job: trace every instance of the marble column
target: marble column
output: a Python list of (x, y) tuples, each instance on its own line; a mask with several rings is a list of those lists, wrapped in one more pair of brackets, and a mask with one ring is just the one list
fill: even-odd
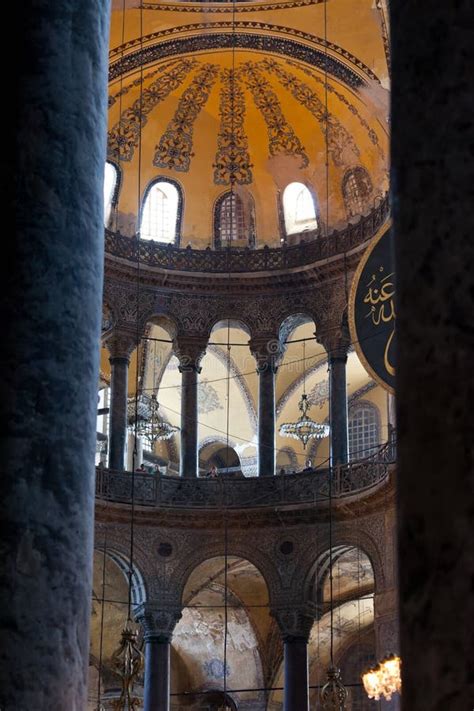
[(201, 371), (200, 362), (205, 352), (206, 343), (201, 340), (178, 337), (174, 343), (174, 351), (179, 360), (179, 369), (182, 375), (181, 398), (180, 467), (180, 476), (194, 478), (198, 476), (199, 469), (198, 464), (198, 376)]
[(144, 699), (143, 711), (170, 711), (170, 659), (171, 641), (174, 628), (181, 616), (181, 612), (176, 609), (155, 609), (151, 603), (147, 603), (137, 612), (137, 617), (144, 626), (145, 654)]
[(103, 270), (103, 181), (106, 133), (109, 4), (92, 0), (51, 1), (28, 0), (12, 6), (12, 26), (20, 31), (19, 47), (7, 69), (14, 89), (8, 111), (4, 113), (3, 213), (13, 225), (3, 243), (0, 273), (2, 288), (0, 314), (3, 332), (0, 344), (2, 375), (0, 402), (0, 493), (0, 515), (2, 522), (0, 596), (0, 707), (5, 711), (68, 711), (85, 708), (89, 645), (97, 399)]
[(423, 0), (407, 7), (405, 3), (391, 2), (392, 66), (392, 98), (391, 103), (393, 212), (397, 283), (397, 394), (399, 551), (400, 571), (400, 632), (403, 673), (403, 709), (473, 709), (474, 679), (472, 674), (474, 601), (472, 590), (474, 559), (472, 542), (474, 475), (473, 361), (474, 351), (472, 316), (474, 309), (474, 219), (472, 187), (474, 182), (474, 90), (472, 24), (472, 2), (436, 3)]
[(276, 619), (280, 629), (284, 646), (284, 698), (283, 711), (309, 711), (308, 662), (308, 642), (314, 618), (304, 610), (288, 608), (278, 610), (271, 613)]
[(348, 409), (347, 394), (346, 373), (347, 353), (343, 351), (330, 354), (328, 361), (329, 366), (330, 418), (330, 444), (331, 460), (332, 466), (344, 464), (348, 463)]
[(252, 353), (257, 362), (257, 372), (259, 377), (258, 398), (258, 476), (274, 476), (276, 467), (276, 429), (275, 396), (275, 378), (277, 370), (277, 363), (281, 352), (279, 343), (277, 338), (269, 336), (260, 340), (252, 339), (249, 345)]
[(127, 410), (128, 388), (128, 372), (130, 360), (130, 355), (136, 345), (135, 340), (127, 334), (113, 336), (107, 340), (106, 345), (110, 353), (109, 361), (111, 366), (111, 386), (109, 428), (109, 469), (123, 470), (125, 466), (125, 448), (127, 433)]

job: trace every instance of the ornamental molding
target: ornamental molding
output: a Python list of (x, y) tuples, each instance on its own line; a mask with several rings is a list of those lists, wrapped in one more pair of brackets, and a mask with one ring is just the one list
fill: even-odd
[[(281, 53), (293, 60), (297, 59), (324, 70), (326, 57), (329, 61), (327, 67), (329, 74), (356, 88), (366, 82), (358, 75), (359, 71), (368, 79), (380, 83), (380, 79), (370, 68), (354, 55), (340, 46), (320, 36), (305, 32), (296, 28), (258, 21), (238, 21), (234, 23), (228, 20), (194, 23), (157, 31), (115, 47), (109, 54), (110, 61), (109, 82), (141, 65), (158, 59), (189, 52), (182, 44), (183, 38), (176, 38), (176, 34), (195, 34), (183, 39), (202, 43), (203, 37), (202, 30), (220, 30), (221, 48), (233, 47), (229, 40), (236, 41), (238, 47), (242, 45), (243, 30), (249, 30), (253, 33), (259, 30), (266, 31), (267, 35), (252, 34), (245, 37), (250, 47), (261, 51), (266, 49), (270, 54)], [(311, 51), (302, 53), (293, 47), (278, 47), (278, 39), (294, 37), (312, 46), (301, 45), (293, 40), (293, 44)], [(174, 43), (172, 48), (166, 47), (166, 51), (159, 53), (160, 46)], [(141, 51), (144, 55), (144, 62), (135, 56)], [(234, 29), (238, 31), (233, 38), (224, 32), (232, 33)], [(173, 42), (167, 43), (166, 38), (174, 37)], [(242, 3), (239, 7), (239, 14), (244, 10)], [(206, 6), (206, 13), (213, 10)], [(357, 69), (356, 73), (348, 64)], [(328, 55), (328, 50), (336, 56)], [(133, 62), (127, 61), (132, 56)], [(341, 69), (345, 71), (341, 76)], [(211, 35), (218, 38), (220, 35)], [(201, 50), (207, 47), (201, 46)], [(150, 53), (150, 49), (156, 52)]]

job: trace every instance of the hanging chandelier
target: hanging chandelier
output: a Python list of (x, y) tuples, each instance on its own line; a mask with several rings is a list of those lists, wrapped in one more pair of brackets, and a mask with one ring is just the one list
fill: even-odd
[(306, 393), (306, 369), (305, 346), (305, 342), (303, 339), (303, 392), (298, 405), (301, 415), (297, 421), (290, 423), (285, 423), (280, 426), (279, 432), (282, 436), (295, 438), (302, 442), (304, 449), (310, 439), (327, 437), (329, 433), (329, 426), (317, 423), (309, 417), (308, 412), (311, 406)]
[(175, 433), (179, 431), (179, 427), (172, 425), (161, 418), (159, 414), (159, 404), (154, 393), (150, 396), (145, 395), (141, 395), (139, 399), (139, 406), (137, 409), (137, 436), (144, 439), (148, 444), (152, 451), (157, 441), (170, 439)]
[(344, 711), (348, 693), (341, 680), (341, 674), (339, 668), (331, 664), (327, 672), (328, 680), (321, 690), (321, 698), (322, 708), (325, 711)]
[(285, 423), (281, 425), (279, 431), (282, 436), (291, 437), (300, 440), (305, 448), (309, 440), (313, 438), (323, 438), (328, 436), (329, 432), (329, 426), (324, 424), (317, 423), (309, 417), (307, 413), (311, 406), (308, 400), (307, 394), (303, 393), (298, 405), (301, 415), (297, 421), (290, 423)]
[(391, 654), (386, 657), (374, 667), (369, 668), (362, 676), (363, 685), (369, 699), (379, 700), (382, 695), (389, 702), (395, 692), (401, 693), (401, 660), (399, 656)]
[(138, 632), (131, 629), (128, 622), (122, 632), (121, 639), (119, 646), (112, 657), (112, 667), (121, 679), (122, 685), (120, 698), (112, 702), (114, 711), (138, 711), (141, 704), (140, 699), (134, 695), (134, 686), (143, 669), (144, 663), (144, 657), (138, 645)]

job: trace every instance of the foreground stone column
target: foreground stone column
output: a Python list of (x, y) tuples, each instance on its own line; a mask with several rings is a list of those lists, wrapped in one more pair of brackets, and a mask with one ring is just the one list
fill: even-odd
[(473, 3), (435, 3), (423, 0), (407, 8), (404, 3), (391, 3), (392, 43), (392, 153), (394, 232), (397, 278), (397, 411), (401, 650), (403, 661), (403, 709), (472, 709), (474, 696), (472, 665), (474, 654), (472, 581), (474, 576), (472, 501), (474, 489), (474, 433), (472, 371), (474, 348), (472, 317), (474, 310), (474, 216), (473, 205), (474, 161), (471, 148), (474, 143), (474, 45), (472, 41)]
[(258, 476), (271, 476), (275, 475), (276, 459), (275, 419), (275, 377), (277, 370), (277, 363), (281, 353), (278, 339), (270, 335), (266, 338), (252, 339), (249, 344), (251, 351), (257, 362), (257, 371), (259, 378), (258, 423)]
[(284, 646), (284, 711), (309, 711), (308, 665), (308, 641), (314, 619), (307, 611), (289, 608), (272, 612), (276, 619), (280, 629)]
[(181, 402), (181, 434), (180, 471), (180, 477), (198, 477), (198, 376), (201, 371), (200, 362), (205, 353), (207, 343), (201, 339), (179, 337), (174, 340), (174, 351), (179, 360), (179, 369), (182, 375)]
[[(399, 639), (399, 624), (397, 604), (398, 603), (397, 590), (393, 588), (376, 593), (374, 599), (374, 623), (376, 650), (376, 657), (377, 661), (382, 660), (388, 653), (400, 654)], [(401, 700), (399, 694), (394, 694), (390, 701), (383, 699), (379, 700), (380, 708), (386, 711), (398, 711), (401, 707)]]
[(166, 610), (154, 608), (152, 603), (147, 603), (137, 612), (137, 617), (143, 625), (145, 630), (145, 668), (144, 691), (144, 711), (170, 711), (170, 654), (172, 634), (176, 624), (181, 617), (181, 612), (177, 610)]
[(116, 334), (108, 339), (105, 344), (110, 352), (109, 361), (111, 365), (111, 387), (109, 431), (109, 468), (123, 471), (125, 464), (125, 448), (127, 433), (128, 372), (130, 356), (136, 345), (136, 339), (129, 334)]
[(0, 515), (2, 523), (0, 594), (0, 706), (4, 711), (82, 711), (85, 707), (89, 645), (88, 634), (90, 615), (97, 393), (103, 271), (103, 178), (105, 155), (107, 94), (108, 4), (92, 0), (53, 1), (27, 0), (11, 8), (15, 14), (12, 26), (21, 27), (21, 52), (9, 66), (15, 88), (9, 111), (4, 115), (3, 210), (14, 226), (4, 244), (0, 268), (2, 289), (0, 316), (4, 331), (0, 343), (2, 378), (0, 400)]

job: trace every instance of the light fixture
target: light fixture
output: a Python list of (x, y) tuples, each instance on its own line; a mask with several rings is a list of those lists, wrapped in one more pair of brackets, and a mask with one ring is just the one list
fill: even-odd
[(321, 693), (321, 700), (323, 711), (344, 711), (348, 693), (341, 680), (341, 673), (338, 667), (332, 665), (328, 668), (327, 675), (328, 680), (323, 687)]
[(121, 639), (119, 646), (112, 656), (111, 666), (115, 672), (121, 679), (122, 687), (120, 697), (113, 702), (114, 711), (137, 711), (141, 706), (141, 701), (138, 697), (134, 696), (134, 685), (143, 669), (144, 663), (143, 654), (139, 648), (138, 643), (138, 631), (133, 630), (127, 623), (122, 632)]
[(302, 442), (304, 449), (310, 439), (327, 437), (329, 433), (329, 426), (324, 424), (317, 423), (308, 416), (308, 412), (311, 406), (305, 391), (305, 374), (306, 370), (305, 355), (305, 341), (303, 341), (303, 392), (298, 405), (301, 415), (297, 421), (290, 423), (283, 423), (280, 427), (279, 431), (280, 435), (287, 437), (292, 437)]
[(389, 654), (380, 662), (374, 667), (369, 668), (362, 676), (364, 688), (369, 698), (377, 700), (382, 696), (388, 701), (391, 699), (393, 694), (397, 692), (401, 694), (401, 660), (399, 656), (393, 654)]
[(159, 414), (159, 405), (155, 393), (150, 396), (142, 394), (139, 399), (139, 405), (137, 409), (137, 422), (136, 426), (137, 436), (146, 440), (152, 452), (157, 441), (170, 439), (180, 428), (164, 421)]

